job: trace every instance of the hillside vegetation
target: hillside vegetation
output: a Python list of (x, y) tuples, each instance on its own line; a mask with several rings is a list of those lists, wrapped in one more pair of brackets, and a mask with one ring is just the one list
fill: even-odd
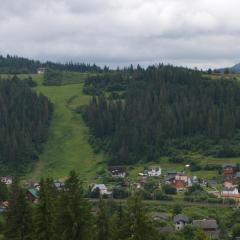
[(98, 77), (98, 82), (93, 78), (85, 83), (85, 92), (97, 93), (98, 97), (93, 97), (91, 103), (82, 111), (84, 118), (89, 126), (93, 137), (91, 139), (92, 144), (99, 147), (110, 155), (110, 164), (132, 164), (141, 161), (147, 162), (156, 160), (163, 156), (173, 157), (173, 162), (184, 162), (184, 159), (178, 160), (178, 152), (191, 151), (217, 157), (233, 157), (240, 156), (239, 148), (240, 110), (240, 85), (238, 81), (221, 79), (217, 80), (203, 78), (201, 72), (177, 67), (159, 65), (149, 67), (145, 70), (140, 68), (134, 70), (130, 68), (128, 74), (119, 72), (118, 79), (119, 90), (126, 89), (124, 95), (120, 96), (111, 88), (117, 81), (111, 81), (112, 75)]
[(0, 118), (0, 159), (1, 173), (16, 172), (21, 173), (30, 165), (34, 163), (38, 157), (39, 152), (41, 152), (43, 143), (47, 140), (49, 125), (53, 110), (53, 106), (45, 96), (41, 94), (37, 94), (33, 91), (32, 91), (28, 85), (29, 81), (21, 81), (16, 77), (0, 81), (0, 107), (1, 111)]
[[(80, 105), (86, 104), (90, 101), (90, 97), (82, 93), (83, 86), (83, 82), (79, 81), (80, 83), (72, 85), (56, 86), (43, 86), (43, 75), (32, 75), (33, 79), (38, 82), (38, 86), (34, 89), (38, 92), (40, 92), (48, 97), (54, 105), (54, 111), (51, 124), (49, 138), (44, 147), (44, 152), (39, 156), (39, 160), (33, 172), (29, 173), (26, 177), (28, 179), (38, 179), (43, 176), (50, 176), (56, 178), (66, 177), (70, 170), (74, 169), (80, 174), (82, 178), (87, 180), (95, 178), (97, 172), (102, 169), (102, 165), (100, 164), (103, 159), (101, 154), (95, 154), (92, 148), (88, 142), (88, 135), (89, 137), (88, 129), (79, 115), (73, 110)], [(82, 74), (79, 72), (79, 78), (82, 79)]]

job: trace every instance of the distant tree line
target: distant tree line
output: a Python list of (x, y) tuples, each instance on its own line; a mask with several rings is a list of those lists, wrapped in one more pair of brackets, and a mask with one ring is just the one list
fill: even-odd
[[(211, 80), (202, 77), (201, 72), (177, 67), (158, 65), (160, 66), (150, 66), (146, 70), (139, 68), (124, 72), (122, 76), (129, 75), (126, 77), (121, 77), (121, 72), (117, 75), (100, 76), (96, 79), (92, 78), (86, 81), (85, 87), (92, 94), (99, 94), (93, 97), (89, 105), (82, 110), (83, 116), (90, 128), (92, 137), (90, 142), (104, 150), (110, 155), (110, 164), (132, 164), (141, 160), (148, 161), (152, 161), (163, 155), (171, 155), (172, 149), (178, 147), (189, 150), (193, 149), (196, 144), (200, 149), (204, 149), (206, 144), (218, 143), (222, 139), (230, 140), (239, 132), (240, 124), (240, 86), (238, 82), (233, 80)], [(118, 85), (123, 87), (125, 94), (123, 99), (119, 99), (113, 98), (111, 94), (104, 94), (105, 91), (114, 84), (116, 76), (118, 76)]]
[(32, 60), (30, 60), (26, 58), (14, 56), (7, 55), (6, 57), (2, 56), (0, 56), (0, 73), (3, 74), (18, 74), (22, 73), (29, 74), (36, 73), (38, 68), (46, 68), (61, 71), (85, 72), (97, 72), (108, 71), (110, 70), (106, 67), (102, 68), (94, 64), (77, 63), (69, 62), (64, 64), (60, 63), (56, 63), (48, 61), (47, 62), (43, 62)]
[(31, 90), (32, 89), (28, 86), (33, 84), (31, 79), (20, 81), (16, 76), (11, 79), (3, 80), (0, 81), (0, 161), (1, 171), (3, 172), (7, 170), (18, 171), (23, 170), (27, 165), (37, 158), (38, 154), (42, 150), (42, 145), (46, 140), (48, 136), (48, 130), (53, 109), (53, 106), (46, 97)]

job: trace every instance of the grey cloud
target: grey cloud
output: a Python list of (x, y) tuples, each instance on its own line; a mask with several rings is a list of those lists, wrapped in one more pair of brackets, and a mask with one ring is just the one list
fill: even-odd
[(64, 62), (70, 60), (95, 62), (101, 64), (109, 64), (113, 66), (122, 65), (132, 62), (146, 64), (162, 62), (201, 67), (214, 66), (225, 66), (224, 64), (233, 64), (240, 60), (240, 48), (238, 44), (240, 36), (239, 13), (240, 4), (239, 0), (136, 0), (90, 0), (86, 1), (80, 0), (1, 0), (0, 17), (0, 53), (5, 54), (9, 53), (28, 57), (55, 60)]

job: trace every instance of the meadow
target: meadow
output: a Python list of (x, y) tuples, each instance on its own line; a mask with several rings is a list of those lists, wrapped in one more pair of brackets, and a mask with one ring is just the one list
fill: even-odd
[[(74, 108), (88, 103), (90, 97), (82, 93), (83, 83), (81, 73), (80, 75), (80, 83), (60, 86), (43, 86), (43, 75), (32, 75), (34, 81), (38, 82), (38, 86), (34, 90), (45, 95), (49, 98), (54, 105), (54, 112), (50, 128), (49, 139), (44, 145), (44, 150), (42, 154), (40, 154), (39, 159), (34, 168), (31, 172), (27, 174), (24, 178), (28, 180), (38, 180), (42, 177), (53, 177), (54, 179), (66, 177), (71, 170), (77, 171), (83, 179), (87, 181), (96, 177), (96, 173), (101, 170), (104, 164), (102, 164), (103, 159), (103, 155), (94, 153), (88, 142), (88, 129), (85, 125), (79, 114), (72, 110)], [(25, 78), (25, 75), (20, 75), (20, 78)]]

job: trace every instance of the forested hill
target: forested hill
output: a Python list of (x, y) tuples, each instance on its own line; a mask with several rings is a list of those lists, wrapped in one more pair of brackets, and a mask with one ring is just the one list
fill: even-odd
[[(28, 60), (30, 59), (15, 56), (11, 56), (7, 55), (6, 57), (2, 56), (0, 56), (0, 73), (3, 74), (12, 74), (25, 73), (27, 74), (36, 73), (38, 68), (47, 68), (55, 70), (64, 71), (86, 72), (101, 72), (102, 70), (99, 66), (82, 63), (76, 63), (70, 62), (65, 64), (50, 62), (50, 61), (41, 63), (43, 62), (32, 60)], [(105, 66), (105, 71), (108, 70)]]
[(20, 81), (16, 76), (11, 79), (0, 81), (0, 166), (2, 172), (11, 170), (12, 171), (20, 171), (26, 168), (26, 165), (30, 163), (36, 159), (38, 154), (41, 149), (42, 143), (47, 139), (48, 133), (48, 128), (53, 109), (53, 107), (46, 97), (31, 90), (26, 83), (26, 81)]
[(207, 154), (240, 155), (238, 135), (240, 127), (240, 86), (238, 82), (233, 80), (215, 80), (203, 78), (200, 72), (176, 67), (159, 65), (149, 67), (145, 70), (140, 67), (134, 70), (130, 68), (126, 73), (119, 72), (113, 75), (103, 75), (91, 78), (85, 83), (85, 92), (99, 95), (93, 97), (92, 101), (83, 111), (83, 116), (90, 128), (92, 135), (91, 142), (96, 146), (100, 147), (110, 155), (110, 162), (116, 164), (131, 164), (141, 160), (148, 161), (156, 160), (161, 156), (172, 156), (179, 150), (202, 151)]

